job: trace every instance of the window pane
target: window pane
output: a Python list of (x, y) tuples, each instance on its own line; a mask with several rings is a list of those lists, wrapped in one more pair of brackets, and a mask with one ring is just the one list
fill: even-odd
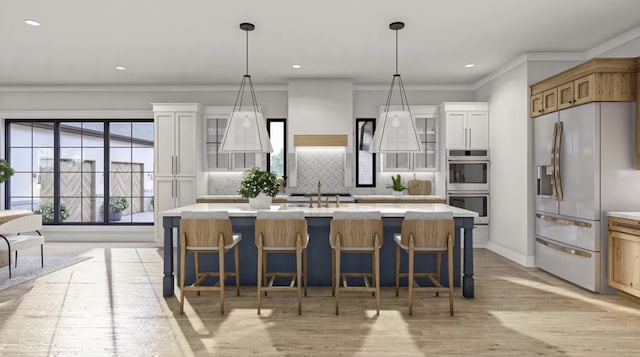
[(285, 123), (281, 122), (271, 121), (269, 124), (270, 140), (273, 148), (273, 152), (269, 155), (270, 165), (270, 171), (275, 173), (279, 176), (285, 176), (284, 162), (285, 158), (285, 151), (284, 153), (286, 139), (285, 134)]
[(109, 145), (112, 147), (131, 147), (132, 129), (132, 124), (128, 122), (110, 122), (110, 128)]
[(375, 181), (375, 155), (369, 151), (371, 146), (374, 132), (375, 119), (356, 119), (357, 126), (356, 145), (358, 158), (357, 165), (357, 177), (356, 186), (373, 186)]
[(110, 151), (111, 171), (131, 171), (132, 152), (132, 148), (111, 148)]
[(53, 132), (54, 122), (37, 122), (33, 124), (33, 147), (47, 147), (54, 148), (54, 130)]
[(32, 125), (29, 123), (11, 123), (9, 132), (10, 138), (11, 147), (32, 147)]
[[(134, 140), (133, 146), (146, 146), (153, 145), (154, 138), (153, 123), (149, 122), (142, 123), (138, 122), (139, 123), (132, 123), (132, 136)], [(146, 141), (148, 143), (143, 143)]]
[(142, 166), (143, 171), (153, 171), (154, 150), (153, 147), (148, 148), (138, 147), (132, 149), (132, 157), (131, 162), (137, 165)]
[(80, 147), (82, 144), (81, 136), (82, 124), (81, 122), (64, 122), (60, 124), (60, 147)]
[(32, 171), (32, 148), (12, 148), (11, 150), (9, 163), (10, 161), (11, 167), (17, 172), (28, 172)]

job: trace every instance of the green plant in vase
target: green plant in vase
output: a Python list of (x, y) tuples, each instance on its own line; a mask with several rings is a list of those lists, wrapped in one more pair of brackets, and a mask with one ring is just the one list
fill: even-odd
[[(52, 201), (46, 201), (48, 202), (41, 203), (38, 208), (33, 211), (36, 214), (42, 215), (42, 221), (45, 223), (49, 223), (54, 222), (55, 214), (54, 209), (54, 205)], [(60, 213), (59, 218), (61, 222), (65, 221), (69, 216), (69, 212), (65, 203), (61, 202), (60, 205)]]
[(272, 198), (276, 196), (280, 188), (276, 174), (272, 172), (261, 170), (258, 168), (254, 168), (244, 172), (239, 191), (242, 197), (250, 199), (249, 200), (251, 207), (256, 208), (267, 208), (270, 206)]
[(407, 189), (407, 186), (406, 186), (404, 181), (400, 175), (400, 174), (395, 175), (397, 176), (391, 176), (391, 184), (389, 184), (385, 187), (392, 189), (394, 195), (402, 195), (402, 192)]
[(109, 215), (109, 221), (117, 221), (121, 220), (122, 212), (128, 208), (128, 202), (125, 197), (117, 196), (112, 196), (109, 201), (109, 208), (110, 206)]

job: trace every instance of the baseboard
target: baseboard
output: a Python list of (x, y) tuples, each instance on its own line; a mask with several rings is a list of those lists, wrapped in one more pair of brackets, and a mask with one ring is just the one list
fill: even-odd
[(41, 231), (47, 242), (67, 242), (71, 241), (76, 242), (141, 242), (154, 243), (154, 226), (44, 226)]
[(485, 248), (497, 254), (515, 262), (526, 267), (535, 267), (535, 256), (527, 256), (513, 251), (509, 249), (497, 244), (490, 240), (486, 244)]

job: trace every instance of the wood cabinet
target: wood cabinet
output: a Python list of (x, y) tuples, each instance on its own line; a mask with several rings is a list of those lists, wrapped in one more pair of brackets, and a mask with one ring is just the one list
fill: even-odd
[(632, 295), (640, 297), (640, 220), (635, 220), (613, 217), (608, 217), (608, 279), (609, 285), (619, 290)]
[(443, 109), (445, 121), (445, 133), (446, 149), (486, 149), (489, 145), (489, 126), (488, 103), (443, 103)]
[(593, 59), (531, 86), (530, 109), (530, 117), (535, 117), (574, 106), (596, 101), (634, 101), (636, 94), (636, 67), (634, 58), (617, 58), (613, 59)]

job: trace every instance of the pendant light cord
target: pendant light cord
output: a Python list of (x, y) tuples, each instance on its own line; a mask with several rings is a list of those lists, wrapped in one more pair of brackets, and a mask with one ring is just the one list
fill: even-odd
[(395, 73), (397, 76), (398, 72), (398, 31), (396, 28), (395, 33), (396, 40), (395, 57)]
[(246, 62), (245, 60), (246, 68), (245, 75), (248, 75), (248, 57), (249, 47), (248, 43), (249, 39), (248, 34), (249, 36), (249, 31), (245, 31), (246, 33)]

